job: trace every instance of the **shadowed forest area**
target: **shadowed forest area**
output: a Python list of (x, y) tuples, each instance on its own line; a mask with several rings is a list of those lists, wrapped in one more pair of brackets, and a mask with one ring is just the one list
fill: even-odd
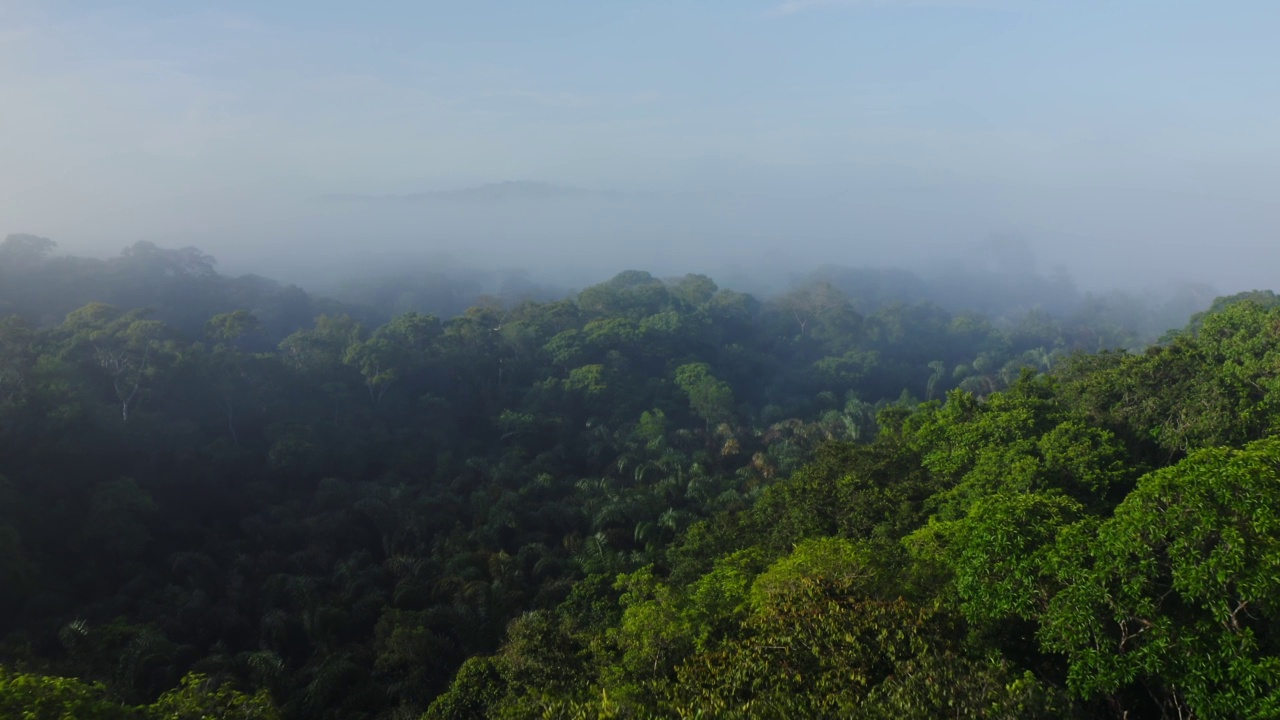
[(108, 260), (61, 256), (46, 238), (13, 234), (0, 249), (0, 716), (51, 718), (932, 718), (1259, 718), (1280, 716), (1280, 405), (1280, 301), (1267, 290), (1226, 297), (1189, 285), (1160, 298), (1079, 293), (1064, 274), (1045, 278), (1022, 267), (960, 270), (943, 280), (903, 270), (827, 266), (768, 296), (733, 291), (700, 274), (664, 279), (635, 269), (573, 292), (521, 275), (418, 274), (354, 280), (324, 298), (261, 277), (224, 277), (204, 252), (139, 243)]

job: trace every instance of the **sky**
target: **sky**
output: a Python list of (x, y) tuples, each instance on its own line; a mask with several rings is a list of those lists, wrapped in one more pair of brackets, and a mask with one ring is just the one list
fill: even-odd
[[(1280, 72), (1280, 4), (1270, 0), (740, 0), (380, 2), (0, 0), (0, 231), (50, 236), (68, 251), (110, 255), (136, 240), (203, 247), (233, 269), (307, 254), (312, 265), (338, 261), (344, 252), (416, 251), (597, 267), (734, 258), (747, 262), (911, 263), (960, 251), (993, 236), (1024, 238), (1046, 262), (1103, 283), (1182, 278), (1232, 287), (1271, 286), (1280, 255), (1280, 94), (1273, 89)], [(443, 191), (509, 181), (532, 181), (646, 197), (643, 202), (483, 209), (431, 214), (334, 211), (315, 199), (330, 194), (384, 195)]]

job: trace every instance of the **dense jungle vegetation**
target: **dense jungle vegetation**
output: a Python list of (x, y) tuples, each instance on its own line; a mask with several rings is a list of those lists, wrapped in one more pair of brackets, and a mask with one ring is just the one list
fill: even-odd
[[(634, 270), (561, 299), (477, 298), (459, 315), (431, 315), (406, 289), (359, 305), (323, 300), (261, 278), (219, 276), (207, 255), (140, 243), (109, 261), (56, 256), (45, 239), (13, 235), (0, 246), (0, 611), (0, 717), (49, 718), (838, 718), (1266, 718), (1280, 715), (1280, 307), (1268, 291), (1181, 305), (1183, 329), (1161, 338), (1137, 306), (1077, 294), (1063, 283), (1021, 277), (1018, 301), (945, 307), (916, 294), (918, 278), (884, 271), (827, 269), (780, 296), (763, 299), (721, 288), (704, 275), (662, 280)], [(1057, 293), (1053, 312), (1036, 308), (1036, 290)]]

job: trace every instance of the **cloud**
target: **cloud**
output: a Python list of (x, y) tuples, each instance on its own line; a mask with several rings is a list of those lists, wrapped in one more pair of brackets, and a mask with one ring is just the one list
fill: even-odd
[(766, 14), (773, 17), (781, 17), (795, 15), (806, 11), (824, 8), (843, 7), (977, 7), (991, 5), (983, 0), (788, 0), (770, 9)]

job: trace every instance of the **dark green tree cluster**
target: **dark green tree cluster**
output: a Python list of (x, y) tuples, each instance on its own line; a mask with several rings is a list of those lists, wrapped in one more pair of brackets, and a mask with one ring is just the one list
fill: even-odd
[(143, 240), (125, 249), (119, 256), (105, 260), (56, 254), (58, 244), (46, 238), (18, 233), (0, 241), (0, 317), (16, 315), (35, 325), (48, 326), (61, 322), (69, 313), (95, 301), (128, 310), (150, 308), (155, 319), (188, 336), (199, 337), (205, 322), (216, 314), (240, 310), (252, 311), (266, 332), (259, 338), (248, 338), (249, 348), (263, 352), (271, 348), (270, 338), (278, 339), (311, 322), (317, 314), (351, 314), (366, 322), (382, 321), (385, 312), (311, 296), (296, 286), (286, 286), (259, 276), (249, 275), (234, 278), (217, 274), (215, 259), (193, 247), (169, 250)]
[(827, 444), (799, 471), (766, 489), (752, 505), (703, 519), (669, 545), (664, 556), (635, 571), (587, 577), (557, 610), (529, 612), (514, 620), (499, 652), (468, 661), (426, 717), (678, 717), (1269, 718), (1280, 709), (1280, 419), (1280, 308), (1241, 297), (1197, 318), (1193, 328), (1149, 352), (1073, 356), (1050, 375), (1025, 372), (1009, 387), (982, 399), (956, 388), (942, 401), (880, 410), (880, 434), (868, 444)]
[(12, 672), (0, 666), (0, 717), (27, 720), (188, 720), (278, 720), (279, 716), (266, 690), (248, 696), (223, 683), (218, 683), (203, 675), (193, 673), (184, 677), (177, 688), (164, 693), (155, 702), (140, 706), (131, 706), (112, 698), (107, 688), (100, 683), (87, 683), (71, 678)]
[[(927, 716), (943, 706), (996, 717), (1091, 712), (1097, 708), (1201, 708), (1204, 667), (1103, 667), (1085, 651), (1104, 646), (1119, 603), (1166, 630), (1141, 633), (1161, 662), (1202, 644), (1254, 659), (1234, 666), (1242, 703), (1262, 702), (1268, 669), (1267, 602), (1240, 597), (1224, 617), (1203, 583), (1175, 602), (1159, 594), (1160, 570), (1130, 598), (1112, 590), (1125, 563), (1149, 551), (1158, 560), (1195, 518), (1154, 529), (1148, 546), (1100, 543), (1132, 526), (1108, 525), (1154, 472), (1197, 461), (1249, 464), (1227, 450), (1269, 437), (1275, 318), (1255, 305), (1223, 305), (1197, 328), (1146, 354), (1074, 355), (1098, 349), (1100, 334), (1040, 312), (1000, 323), (926, 304), (890, 303), (864, 314), (833, 284), (817, 281), (763, 302), (695, 275), (666, 281), (632, 270), (561, 301), (476, 304), (457, 316), (353, 314), (289, 288), (219, 276), (202, 253), (138, 246), (109, 262), (52, 257), (50, 242), (20, 235), (0, 245), (0, 295), (14, 314), (0, 321), (0, 645), (6, 703), (95, 708), (102, 716), (185, 717), (174, 703), (315, 718), (547, 716)], [(1246, 551), (1243, 561), (1251, 599), (1266, 591), (1264, 563)], [(1177, 489), (1150, 489), (1135, 518), (1185, 496)], [(1236, 508), (1240, 537), (1270, 537)], [(1211, 636), (1214, 618), (1240, 624), (1234, 636)], [(1218, 534), (1196, 546), (1210, 559)]]

